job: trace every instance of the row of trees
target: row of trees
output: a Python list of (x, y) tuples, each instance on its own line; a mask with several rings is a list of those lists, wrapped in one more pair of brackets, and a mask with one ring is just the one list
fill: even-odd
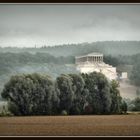
[(8, 101), (9, 110), (15, 115), (58, 115), (62, 113), (71, 115), (86, 114), (112, 114), (126, 112), (127, 108), (125, 103), (122, 99), (119, 93), (118, 87), (118, 83), (115, 81), (109, 82), (103, 74), (94, 72), (89, 74), (71, 74), (65, 75), (63, 74), (56, 78), (56, 80), (52, 80), (51, 76), (45, 75), (41, 75), (36, 73), (32, 74), (12, 76), (9, 82), (5, 86), (2, 93), (2, 97)]
[(0, 75), (5, 74), (11, 72), (11, 70), (16, 69), (14, 68), (19, 66), (22, 67), (30, 63), (41, 64), (45, 63), (52, 64), (50, 63), (63, 65), (66, 64), (73, 64), (75, 63), (75, 59), (74, 56), (69, 56), (65, 57), (61, 56), (60, 57), (56, 57), (47, 53), (38, 53), (32, 54), (27, 52), (19, 53), (14, 53), (7, 52), (3, 53), (0, 53)]
[[(98, 42), (86, 43), (70, 44), (65, 44), (61, 45), (51, 46), (50, 47), (45, 45), (40, 48), (32, 47), (34, 48), (17, 48), (19, 47), (12, 48), (8, 47), (2, 48), (0, 46), (0, 52), (30, 52), (34, 53), (39, 52), (43, 52), (51, 54), (55, 56), (70, 56), (74, 55), (74, 56), (86, 54), (93, 52), (101, 52), (106, 55), (111, 54), (114, 56), (120, 55), (132, 55), (138, 53), (140, 53), (140, 41), (96, 41)], [(39, 47), (38, 45), (37, 47)]]
[(16, 64), (14, 63), (19, 64), (26, 64), (30, 62), (31, 64), (31, 62), (34, 63), (52, 63), (61, 64), (74, 63), (74, 57), (72, 56), (63, 57), (63, 56), (56, 57), (52, 55), (51, 55), (48, 53), (40, 53), (38, 52), (34, 54), (28, 52), (16, 53), (4, 52), (6, 53), (0, 53), (0, 64), (11, 65)]

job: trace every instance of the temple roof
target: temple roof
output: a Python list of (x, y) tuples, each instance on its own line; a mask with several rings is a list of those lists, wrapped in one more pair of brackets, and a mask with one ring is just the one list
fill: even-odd
[(95, 52), (91, 53), (86, 55), (89, 56), (94, 56), (98, 55), (99, 56), (103, 56), (103, 54)]
[(75, 57), (78, 58), (90, 56), (103, 56), (103, 54), (102, 53), (94, 52), (92, 53), (90, 53), (86, 55), (80, 56)]

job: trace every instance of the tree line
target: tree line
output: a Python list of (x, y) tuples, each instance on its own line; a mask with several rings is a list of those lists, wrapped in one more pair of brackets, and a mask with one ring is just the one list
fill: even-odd
[(52, 64), (62, 65), (67, 64), (73, 64), (75, 63), (75, 59), (74, 56), (69, 56), (65, 57), (61, 56), (60, 57), (56, 57), (47, 53), (37, 53), (33, 54), (26, 52), (18, 53), (14, 53), (6, 52), (4, 53), (0, 53), (0, 75), (6, 74), (11, 72), (11, 71), (17, 67), (22, 67), (28, 64), (34, 63), (35, 64), (45, 64), (43, 63)]
[(88, 42), (83, 43), (67, 44), (52, 46), (48, 46), (47, 44), (42, 46), (38, 46), (39, 48), (34, 47), (30, 48), (18, 48), (18, 46), (16, 47), (10, 47), (1, 48), (0, 46), (0, 52), (14, 52), (12, 53), (19, 52), (29, 52), (34, 53), (38, 52), (43, 53), (48, 53), (55, 56), (71, 56), (84, 55), (93, 52), (100, 52), (106, 55), (112, 54), (113, 56), (124, 55), (132, 55), (138, 53), (140, 53), (140, 41), (96, 41), (98, 42), (86, 43)]
[(12, 76), (10, 80), (6, 83), (2, 92), (2, 97), (8, 101), (8, 107), (9, 111), (16, 115), (61, 115), (59, 114), (68, 115), (73, 115), (96, 114), (119, 114), (127, 111), (127, 107), (125, 102), (121, 98), (118, 88), (119, 84), (114, 80), (110, 82), (107, 79), (102, 73), (93, 72), (89, 74), (62, 74), (54, 80), (48, 75), (43, 75), (35, 73), (31, 74), (25, 74)]

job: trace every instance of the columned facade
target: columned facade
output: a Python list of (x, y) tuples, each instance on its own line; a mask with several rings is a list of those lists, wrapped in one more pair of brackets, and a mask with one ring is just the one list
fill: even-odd
[(75, 58), (76, 60), (76, 64), (83, 63), (99, 63), (103, 62), (103, 54), (97, 53), (93, 53), (89, 54), (85, 56), (80, 56)]

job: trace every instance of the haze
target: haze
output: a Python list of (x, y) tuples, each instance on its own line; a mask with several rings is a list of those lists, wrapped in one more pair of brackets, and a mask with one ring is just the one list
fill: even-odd
[(35, 45), (38, 47), (44, 45), (50, 45), (50, 46), (54, 45), (74, 43), (89, 42), (111, 40), (140, 40), (140, 5), (46, 5), (48, 4), (42, 5), (13, 5), (15, 4), (9, 5), (4, 5), (0, 4), (0, 46), (5, 47), (9, 46), (26, 47), (34, 47)]

